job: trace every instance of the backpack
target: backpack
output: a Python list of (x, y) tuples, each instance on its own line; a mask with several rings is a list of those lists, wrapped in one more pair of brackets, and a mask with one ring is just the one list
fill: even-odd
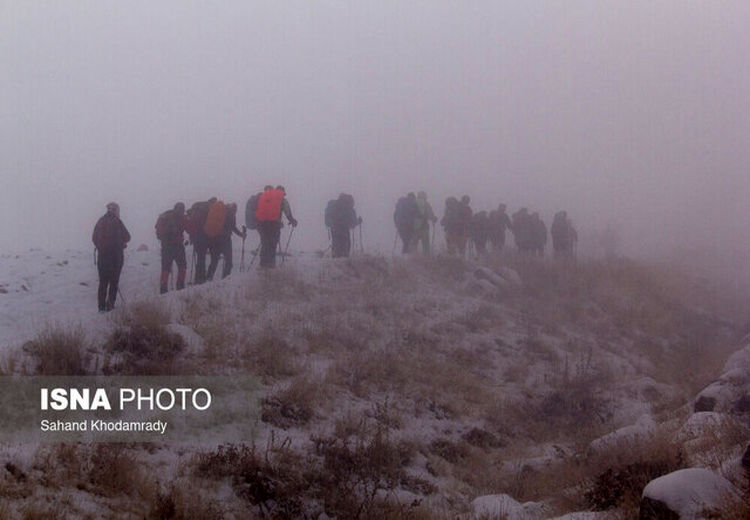
[(398, 199), (394, 213), (394, 222), (399, 228), (411, 225), (414, 219), (416, 211), (415, 212), (414, 204), (410, 201), (409, 197), (402, 197)]
[(157, 239), (161, 241), (168, 240), (171, 238), (172, 225), (172, 211), (168, 210), (160, 214), (156, 222), (155, 227)]
[(255, 213), (256, 222), (275, 222), (280, 220), (282, 203), (285, 195), (284, 191), (277, 189), (265, 190), (260, 196), (259, 196)]
[(329, 228), (334, 224), (337, 204), (337, 200), (333, 199), (328, 202), (326, 208), (325, 207), (324, 220), (325, 226)]
[(245, 213), (245, 224), (247, 229), (256, 230), (257, 228), (257, 221), (255, 215), (257, 209), (258, 203), (259, 198), (261, 194), (260, 193), (251, 196), (248, 200), (246, 204)]
[(209, 238), (213, 238), (219, 236), (223, 230), (226, 217), (226, 206), (222, 201), (218, 201), (210, 206), (203, 229), (205, 233)]
[(93, 241), (97, 249), (101, 251), (119, 250), (127, 240), (123, 235), (122, 229), (122, 225), (118, 217), (107, 214), (99, 219), (95, 227), (93, 237)]

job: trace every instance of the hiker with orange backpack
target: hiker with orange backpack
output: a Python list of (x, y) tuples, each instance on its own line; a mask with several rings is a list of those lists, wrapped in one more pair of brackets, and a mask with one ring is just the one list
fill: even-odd
[(208, 253), (210, 257), (210, 263), (207, 270), (206, 277), (206, 281), (211, 281), (218, 265), (222, 250), (222, 239), (221, 235), (225, 225), (227, 210), (226, 204), (223, 201), (219, 200), (210, 205), (203, 230), (207, 240)]
[(255, 219), (260, 238), (260, 266), (264, 268), (275, 268), (276, 251), (279, 243), (282, 224), (282, 213), (286, 218), (293, 228), (299, 223), (292, 215), (291, 209), (288, 201), (285, 197), (285, 190), (283, 186), (274, 187), (267, 185), (257, 199), (255, 211)]
[(97, 221), (92, 236), (92, 240), (95, 246), (97, 254), (96, 263), (99, 275), (98, 298), (98, 309), (100, 313), (113, 310), (118, 292), (119, 279), (124, 263), (124, 250), (131, 238), (130, 234), (120, 218), (119, 204), (111, 202), (106, 205), (107, 212)]
[(176, 284), (176, 290), (184, 289), (187, 266), (183, 232), (186, 228), (187, 220), (184, 203), (179, 202), (174, 205), (173, 209), (160, 214), (155, 225), (156, 234), (161, 243), (161, 261), (160, 294), (168, 292), (168, 283), (173, 262), (177, 264), (178, 272)]
[(208, 280), (212, 280), (216, 270), (219, 256), (223, 257), (223, 262), (222, 279), (227, 277), (231, 272), (233, 266), (232, 253), (232, 244), (231, 237), (233, 233), (245, 239), (245, 233), (241, 231), (237, 228), (236, 221), (237, 205), (233, 203), (225, 204), (225, 215), (222, 229), (219, 235), (215, 239), (211, 239), (214, 245), (209, 247), (211, 251), (211, 262), (208, 268), (207, 276)]

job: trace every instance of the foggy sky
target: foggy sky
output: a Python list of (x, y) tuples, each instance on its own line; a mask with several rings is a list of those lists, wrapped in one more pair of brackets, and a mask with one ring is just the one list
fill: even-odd
[(153, 227), (157, 215), (181, 199), (188, 204), (214, 195), (240, 205), (266, 183), (284, 184), (300, 225), (295, 246), (321, 250), (328, 244), (321, 217), (326, 201), (344, 190), (353, 194), (365, 222), (366, 245), (390, 253), (394, 235), (392, 216), (395, 200), (407, 191), (426, 190), (439, 216), (446, 196), (470, 194), (474, 209), (492, 209), (502, 200), (511, 212), (524, 205), (540, 212), (549, 225), (554, 212), (566, 208), (582, 233), (614, 220), (631, 250), (667, 252), (686, 245), (717, 250), (750, 249), (747, 209), (750, 198), (750, 1), (440, 1), (226, 1), (0, 0), (0, 253), (31, 248), (89, 248), (92, 227), (110, 200), (118, 201), (134, 244), (156, 245)]

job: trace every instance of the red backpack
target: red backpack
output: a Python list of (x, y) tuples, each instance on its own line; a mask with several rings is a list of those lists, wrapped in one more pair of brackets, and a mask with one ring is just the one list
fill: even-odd
[(271, 189), (263, 192), (258, 199), (255, 213), (256, 221), (261, 222), (274, 222), (279, 220), (281, 216), (281, 207), (285, 194), (283, 190), (277, 189)]

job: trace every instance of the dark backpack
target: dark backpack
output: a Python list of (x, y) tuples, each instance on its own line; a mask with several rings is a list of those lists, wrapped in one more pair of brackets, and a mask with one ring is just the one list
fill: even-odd
[(399, 228), (406, 227), (412, 225), (418, 211), (418, 209), (415, 202), (408, 197), (402, 197), (398, 199), (394, 213), (394, 223)]
[(325, 207), (324, 220), (325, 226), (329, 228), (333, 225), (336, 218), (337, 202), (339, 202), (335, 199), (328, 201), (326, 208)]
[(155, 227), (157, 239), (161, 241), (168, 240), (171, 238), (172, 230), (172, 211), (168, 210), (159, 215)]
[(246, 204), (245, 213), (245, 225), (247, 229), (256, 230), (257, 228), (257, 221), (255, 215), (260, 194), (260, 193), (253, 195), (248, 199)]

